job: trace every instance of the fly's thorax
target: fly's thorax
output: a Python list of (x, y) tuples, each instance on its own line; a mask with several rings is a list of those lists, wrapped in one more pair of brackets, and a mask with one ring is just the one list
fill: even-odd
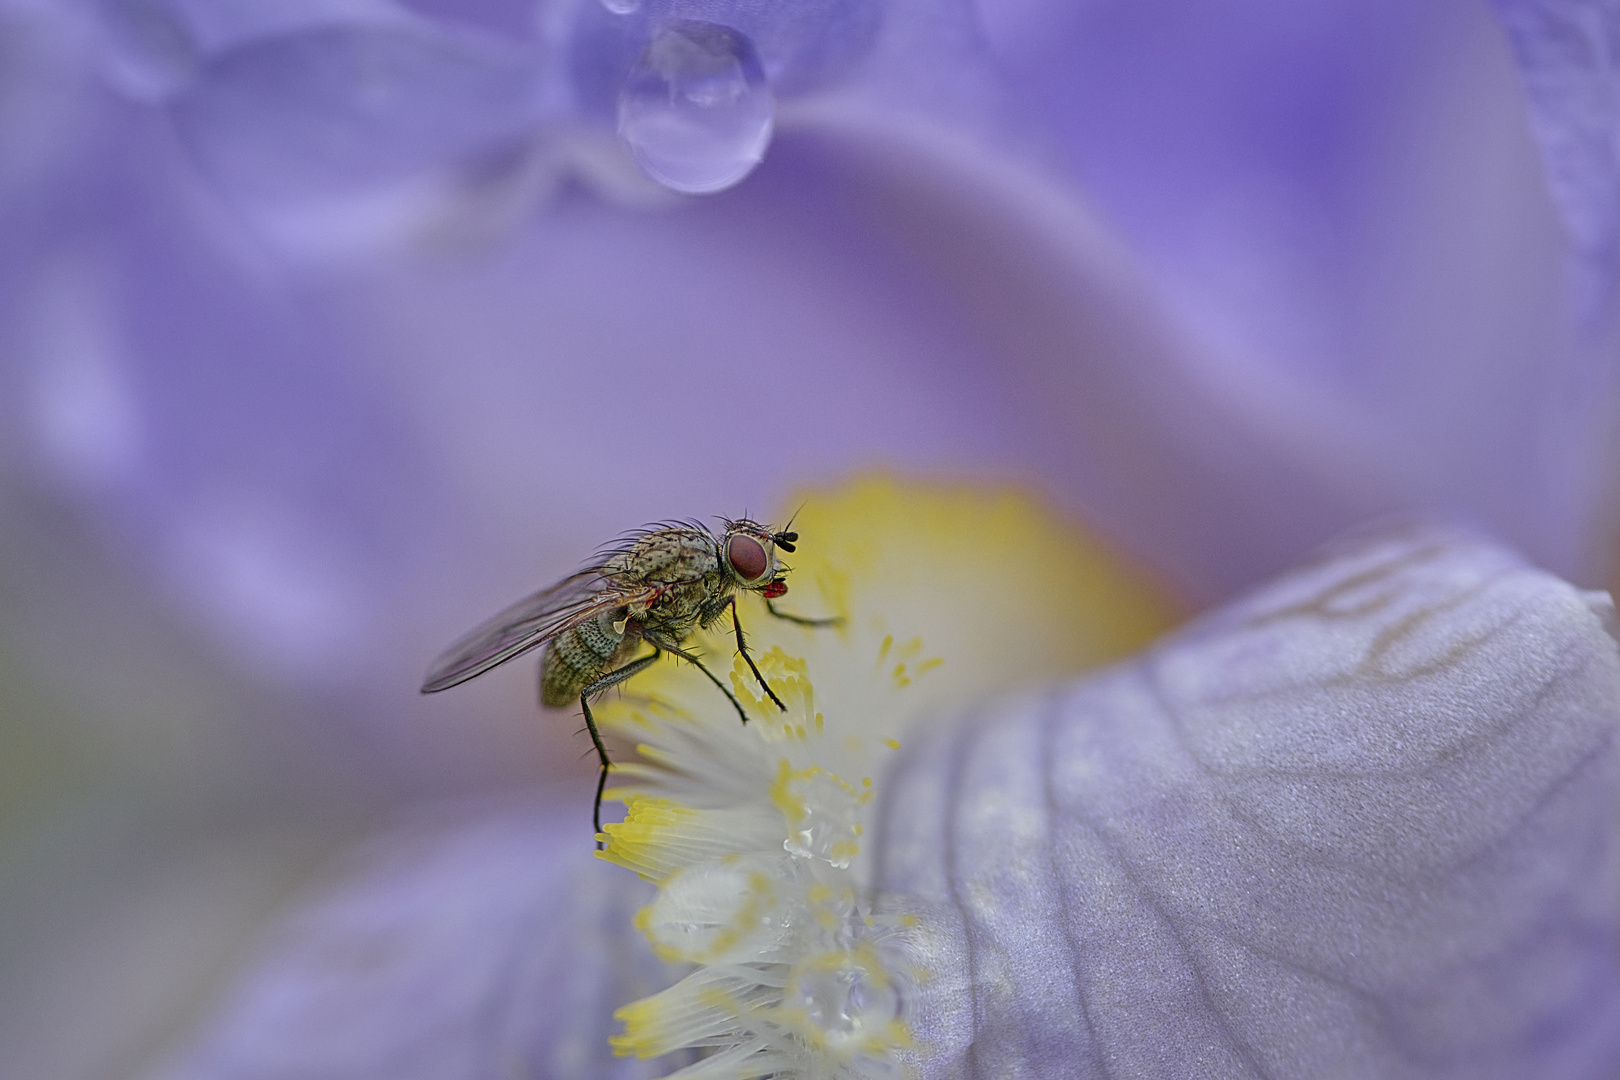
[(607, 612), (562, 633), (548, 643), (541, 664), (541, 702), (548, 707), (564, 707), (576, 701), (585, 687), (605, 673), (622, 665), (635, 650), (641, 639), (640, 627), (622, 612)]
[(616, 553), (604, 563), (601, 572), (604, 577), (621, 585), (634, 587), (654, 583), (675, 583), (695, 581), (718, 573), (720, 568), (718, 547), (715, 538), (706, 530), (699, 528), (665, 528), (647, 531), (626, 548)]
[(715, 571), (699, 579), (665, 587), (658, 598), (641, 617), (649, 629), (676, 641), (684, 640), (700, 622), (705, 624), (709, 612), (716, 607), (732, 587), (725, 574), (716, 567)]

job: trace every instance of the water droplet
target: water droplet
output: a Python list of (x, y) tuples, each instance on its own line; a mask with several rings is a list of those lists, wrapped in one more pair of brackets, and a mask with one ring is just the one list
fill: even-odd
[(776, 889), (791, 871), (780, 857), (773, 859), (741, 859), (734, 862), (702, 864), (687, 868), (666, 880), (645, 914), (645, 929), (660, 951), (692, 962), (713, 964), (777, 947), (790, 930), (792, 920)]
[(644, 172), (668, 188), (690, 194), (713, 193), (734, 185), (752, 171), (763, 157), (772, 135), (774, 100), (756, 51), (747, 36), (727, 27), (696, 21), (680, 21), (661, 27), (647, 44), (629, 73), (619, 99), (618, 128)]
[(641, 6), (641, 0), (601, 0), (602, 4), (609, 12), (619, 15), (625, 15), (635, 13)]
[(898, 1016), (899, 997), (889, 979), (858, 954), (831, 954), (808, 958), (798, 964), (790, 975), (784, 998), (785, 1003), (800, 1009), (807, 1024), (821, 1033), (831, 1048), (840, 1049), (860, 1042), (879, 1032)]
[(830, 774), (818, 772), (806, 779), (796, 781), (790, 788), (802, 808), (797, 819), (789, 822), (789, 834), (783, 845), (786, 851), (799, 858), (819, 858), (840, 869), (847, 868), (859, 852), (857, 818), (860, 801), (854, 791)]

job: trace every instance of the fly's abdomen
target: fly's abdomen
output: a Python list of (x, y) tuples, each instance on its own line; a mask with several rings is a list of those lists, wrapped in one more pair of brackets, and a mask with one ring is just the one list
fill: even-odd
[(559, 635), (548, 643), (542, 660), (540, 685), (542, 705), (553, 708), (565, 707), (578, 700), (585, 687), (606, 672), (619, 666), (621, 654), (634, 649), (639, 635), (628, 637), (623, 630), (623, 621), (616, 623), (611, 612), (579, 625)]

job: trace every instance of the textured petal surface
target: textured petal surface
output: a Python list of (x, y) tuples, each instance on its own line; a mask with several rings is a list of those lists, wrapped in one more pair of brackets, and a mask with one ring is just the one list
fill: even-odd
[(1620, 656), (1602, 621), (1613, 609), (1487, 544), (1421, 531), (1361, 540), (1196, 624), (1127, 667), (961, 723), (908, 762), (891, 787), (881, 882), (936, 907), (928, 923), (934, 977), (916, 1003), (929, 1076), (1072, 1076), (1601, 1077), (1620, 1067), (1620, 965), (1616, 958), (1620, 844), (1616, 837)]
[(635, 909), (650, 898), (650, 888), (636, 878), (591, 857), (589, 824), (575, 805), (560, 813), (527, 806), (406, 829), (366, 851), (338, 889), (299, 913), (271, 942), (267, 961), (226, 1009), (216, 1033), (163, 1075), (179, 1080), (231, 1077), (237, 1080), (438, 1080), (445, 1077), (490, 1080), (507, 1077), (638, 1077), (668, 1070), (670, 1062), (605, 1061), (613, 1009), (673, 980), (629, 927)]

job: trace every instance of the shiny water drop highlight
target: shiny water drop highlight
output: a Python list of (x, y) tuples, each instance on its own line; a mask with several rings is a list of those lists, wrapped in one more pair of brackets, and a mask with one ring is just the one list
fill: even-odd
[(880, 1036), (899, 1015), (899, 996), (875, 958), (854, 953), (826, 953), (802, 959), (790, 972), (784, 992), (784, 1006), (798, 1016), (806, 1034), (813, 1036), (813, 1042), (839, 1053), (855, 1049)]
[(643, 171), (664, 186), (683, 193), (702, 194), (720, 191), (742, 180), (759, 164), (771, 140), (775, 102), (754, 45), (746, 36), (730, 28), (705, 22), (679, 21), (660, 28), (644, 48), (627, 77), (619, 99), (618, 129)]
[(641, 0), (601, 0), (602, 5), (610, 12), (619, 15), (625, 15), (635, 13), (641, 6)]

